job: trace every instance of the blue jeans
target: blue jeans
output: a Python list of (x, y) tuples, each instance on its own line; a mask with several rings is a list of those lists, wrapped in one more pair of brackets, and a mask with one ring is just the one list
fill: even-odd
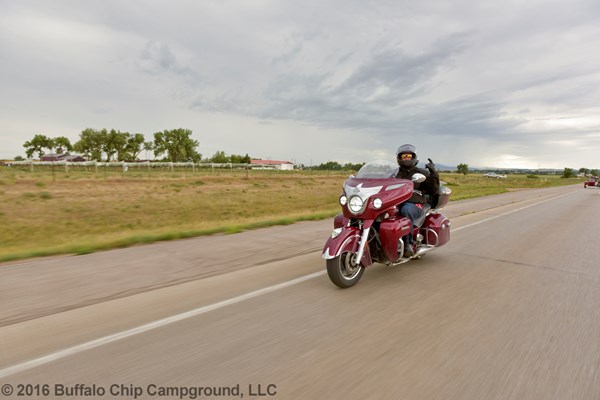
[[(414, 228), (415, 226), (413, 222), (422, 216), (424, 212), (422, 208), (419, 208), (416, 204), (407, 202), (401, 205), (400, 210), (400, 215), (409, 218)], [(411, 228), (411, 232), (408, 236), (408, 243), (412, 243), (413, 239), (412, 230)]]

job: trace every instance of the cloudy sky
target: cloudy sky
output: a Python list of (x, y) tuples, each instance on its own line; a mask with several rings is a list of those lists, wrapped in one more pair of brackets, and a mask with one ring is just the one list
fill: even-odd
[(151, 140), (153, 132), (178, 128), (191, 129), (204, 157), (219, 150), (261, 158), (282, 159), (312, 165), (327, 161), (360, 162), (376, 159), (394, 159), (396, 147), (407, 142), (417, 145), (420, 160), (431, 159), (447, 165), (541, 168), (600, 168), (600, 2), (593, 0), (454, 0), (448, 3), (435, 0), (302, 0), (182, 0), (160, 1), (0, 0), (0, 159), (24, 154), (23, 143), (39, 133), (50, 137), (65, 136), (75, 142), (84, 128), (111, 129), (144, 134)]

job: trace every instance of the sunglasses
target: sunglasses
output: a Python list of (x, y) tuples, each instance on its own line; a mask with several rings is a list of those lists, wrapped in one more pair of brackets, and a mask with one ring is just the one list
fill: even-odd
[(402, 160), (411, 160), (413, 158), (412, 154), (401, 154), (400, 156)]

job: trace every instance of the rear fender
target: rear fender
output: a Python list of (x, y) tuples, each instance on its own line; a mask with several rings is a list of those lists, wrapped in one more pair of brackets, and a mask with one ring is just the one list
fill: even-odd
[[(332, 259), (339, 256), (341, 253), (345, 252), (358, 253), (361, 236), (362, 231), (355, 227), (346, 227), (344, 228), (337, 228), (334, 232), (337, 236), (331, 235), (327, 241), (323, 249), (322, 258), (327, 259)], [(373, 263), (371, 258), (368, 244), (367, 243), (361, 260), (361, 264), (366, 267)], [(341, 233), (337, 234), (337, 231), (341, 229)]]

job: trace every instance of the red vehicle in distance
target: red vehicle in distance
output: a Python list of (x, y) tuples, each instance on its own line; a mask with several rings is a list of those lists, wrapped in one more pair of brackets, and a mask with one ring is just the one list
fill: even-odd
[(589, 186), (596, 187), (600, 185), (598, 178), (593, 176), (593, 177), (586, 178), (588, 179), (584, 182), (584, 188), (586, 188)]

